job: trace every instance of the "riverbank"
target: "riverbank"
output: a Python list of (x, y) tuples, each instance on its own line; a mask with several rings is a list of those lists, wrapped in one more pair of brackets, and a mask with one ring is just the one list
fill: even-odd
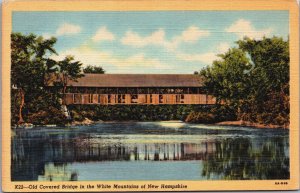
[[(289, 129), (289, 125), (283, 125), (285, 126), (270, 124), (268, 125), (246, 121), (238, 120), (240, 121), (226, 121), (214, 123), (190, 123), (185, 121), (179, 120), (167, 120), (165, 121), (160, 121), (158, 122), (163, 122), (170, 123), (177, 122), (189, 124), (205, 124), (209, 125), (226, 126), (245, 127), (250, 127), (266, 129)], [(85, 119), (82, 121), (74, 121), (69, 124), (65, 125), (66, 126), (87, 126), (96, 124), (107, 123), (126, 122), (144, 122), (142, 121), (136, 121), (132, 120), (124, 121), (101, 121), (103, 120), (94, 121), (87, 118), (83, 118)], [(30, 124), (30, 127), (26, 127), (22, 126), (19, 128), (23, 128), (28, 129), (37, 126), (42, 127), (40, 126), (49, 127), (55, 127), (58, 125), (34, 125)], [(14, 129), (16, 127), (15, 125)]]
[(275, 125), (271, 124), (267, 125), (258, 123), (253, 123), (253, 122), (238, 120), (240, 121), (226, 121), (215, 123), (215, 125), (224, 126), (235, 126), (250, 127), (261, 128), (266, 129), (264, 128), (279, 129), (289, 129), (289, 125), (285, 125), (283, 126), (279, 125)]
[[(289, 125), (285, 125), (283, 126), (271, 124), (267, 125), (258, 123), (253, 123), (253, 122), (238, 120), (240, 121), (226, 121), (215, 123), (207, 124), (209, 125), (228, 126), (248, 127), (260, 128), (265, 129), (289, 129)], [(84, 119), (86, 120), (79, 122), (81, 121), (75, 121), (71, 123), (72, 126), (85, 125), (89, 125), (101, 123), (121, 122), (124, 122), (122, 121), (93, 121), (87, 118)], [(195, 124), (193, 123), (189, 123), (184, 121), (178, 120), (170, 120), (162, 122), (178, 122), (190, 124)], [(135, 121), (125, 121), (128, 122), (137, 122)], [(200, 122), (199, 124), (201, 124)]]

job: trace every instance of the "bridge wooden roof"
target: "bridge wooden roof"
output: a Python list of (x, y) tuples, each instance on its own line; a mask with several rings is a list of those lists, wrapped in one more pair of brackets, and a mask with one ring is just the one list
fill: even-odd
[(78, 79), (77, 82), (73, 81), (69, 81), (68, 86), (84, 87), (202, 87), (202, 81), (200, 75), (186, 74), (85, 74), (84, 77)]

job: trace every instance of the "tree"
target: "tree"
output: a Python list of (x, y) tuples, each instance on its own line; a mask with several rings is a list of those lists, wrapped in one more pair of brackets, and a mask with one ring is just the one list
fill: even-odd
[(231, 105), (236, 106), (238, 110), (238, 114), (241, 119), (267, 124), (276, 124), (281, 125), (289, 123), (289, 47), (288, 42), (279, 37), (265, 38), (258, 40), (252, 39), (245, 37), (243, 40), (237, 41), (238, 47), (230, 49), (224, 54), (219, 55), (220, 59), (213, 62), (212, 66), (209, 66), (201, 70), (200, 74), (204, 79), (204, 85), (208, 93), (215, 95), (219, 101), (222, 100)]
[(279, 37), (265, 38), (258, 40), (246, 38), (237, 42), (239, 46), (249, 57), (252, 63), (253, 67), (250, 72), (251, 79), (250, 84), (251, 84), (248, 90), (248, 101), (252, 101), (246, 105), (249, 114), (258, 114), (255, 118), (262, 122), (281, 124), (285, 124), (289, 122), (289, 47), (288, 40), (286, 41)]
[(22, 113), (25, 103), (30, 100), (34, 94), (39, 93), (43, 89), (44, 83), (44, 75), (48, 68), (48, 64), (49, 54), (57, 54), (54, 48), (54, 44), (56, 43), (56, 38), (47, 39), (43, 39), (43, 37), (38, 37), (34, 34), (24, 35), (20, 33), (12, 33), (11, 36), (11, 87), (17, 90), (19, 98), (18, 103), (19, 103), (18, 118), (18, 125), (24, 122)]
[(89, 65), (83, 69), (83, 72), (86, 73), (100, 74), (104, 74), (105, 72), (102, 67), (98, 66), (95, 66)]
[(283, 89), (289, 82), (289, 47), (288, 42), (278, 37), (274, 37), (272, 38), (263, 38), (262, 40), (258, 40), (246, 38), (237, 42), (239, 46), (242, 50), (248, 54), (252, 62), (253, 68), (251, 71), (251, 75), (253, 78), (253, 83), (255, 86), (262, 85), (256, 94), (264, 94), (271, 90), (277, 92), (285, 92), (289, 90), (287, 89), (284, 91)]
[[(82, 63), (78, 61), (74, 61), (74, 57), (72, 56), (66, 56), (64, 60), (58, 62), (58, 71), (60, 79), (60, 83), (61, 83), (63, 88), (62, 92), (63, 96), (66, 92), (66, 89), (69, 81), (77, 81), (77, 79), (84, 76), (81, 72), (81, 69)], [(65, 100), (63, 98), (63, 104), (65, 104)]]
[(200, 71), (200, 75), (204, 77), (205, 81), (204, 82), (204, 86), (206, 90), (209, 94), (213, 94), (217, 98), (217, 102), (220, 103), (223, 99), (226, 103), (230, 103), (235, 105), (239, 105), (239, 101), (244, 98), (245, 93), (247, 86), (248, 79), (248, 74), (247, 74), (251, 67), (249, 64), (249, 60), (246, 55), (243, 51), (237, 48), (233, 48), (228, 50), (225, 54), (221, 54), (218, 56), (222, 59), (214, 61), (212, 65), (205, 68)]

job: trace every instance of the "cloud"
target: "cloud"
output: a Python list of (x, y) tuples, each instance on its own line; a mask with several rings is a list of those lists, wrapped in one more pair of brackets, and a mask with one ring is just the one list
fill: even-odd
[(205, 64), (212, 64), (213, 61), (219, 59), (217, 55), (217, 54), (224, 53), (230, 48), (230, 44), (226, 42), (220, 42), (222, 43), (218, 44), (214, 50), (215, 50), (215, 52), (211, 52), (194, 54), (189, 54), (176, 51), (176, 55), (177, 59), (179, 59), (183, 61), (192, 62), (201, 62)]
[(62, 36), (67, 35), (65, 36), (73, 35), (77, 34), (81, 32), (81, 27), (79, 25), (75, 25), (70, 23), (62, 23), (58, 28), (54, 34), (49, 33), (45, 33), (41, 35), (46, 39), (49, 39), (54, 36), (55, 37)]
[(256, 39), (260, 39), (264, 36), (266, 36), (270, 35), (273, 30), (272, 28), (267, 28), (259, 30), (254, 27), (250, 21), (243, 19), (239, 19), (230, 26), (224, 30), (227, 32), (236, 34), (239, 38), (242, 38), (246, 36), (250, 38)]
[(174, 36), (171, 40), (167, 40), (165, 36), (165, 31), (162, 29), (158, 29), (148, 36), (142, 36), (135, 32), (131, 31), (131, 30), (126, 32), (125, 36), (121, 39), (121, 43), (125, 45), (129, 45), (130, 46), (139, 48), (142, 47), (154, 45), (157, 46), (161, 46), (168, 49), (169, 50), (173, 50), (177, 48), (179, 44), (184, 43), (193, 43), (197, 42), (200, 38), (209, 36), (210, 32), (207, 30), (202, 30), (195, 26), (190, 26), (190, 27), (183, 31), (180, 35), (176, 36)]
[(190, 54), (181, 52), (177, 50), (178, 46), (183, 43), (188, 43), (190, 44), (195, 43), (202, 38), (210, 35), (210, 32), (207, 30), (202, 30), (195, 26), (191, 26), (186, 29), (179, 35), (175, 36), (171, 40), (167, 40), (165, 36), (165, 30), (161, 29), (155, 31), (151, 34), (147, 36), (142, 36), (135, 32), (131, 31), (127, 31), (125, 35), (121, 40), (121, 44), (127, 45), (138, 48), (149, 46), (161, 46), (165, 48), (173, 54), (178, 59), (183, 61), (194, 62), (200, 62), (204, 63), (209, 64), (214, 60), (218, 59), (216, 54), (224, 52), (230, 47), (229, 44), (224, 42), (219, 44), (216, 49), (218, 53), (212, 52), (196, 54)]
[(226, 42), (221, 42), (217, 47), (216, 49), (218, 53), (223, 53), (227, 52), (230, 47), (230, 44)]
[(135, 47), (144, 47), (150, 45), (164, 45), (166, 41), (165, 40), (165, 31), (161, 29), (160, 29), (156, 31), (155, 31), (151, 34), (149, 36), (143, 37), (138, 34), (138, 33), (131, 31), (131, 30), (126, 32), (125, 36), (121, 39), (121, 43), (125, 45), (127, 45)]
[(156, 70), (166, 69), (170, 69), (171, 67), (165, 63), (164, 63), (157, 59), (153, 58), (147, 58), (144, 53), (140, 53), (127, 57), (117, 56), (112, 53), (95, 50), (88, 47), (82, 46), (83, 47), (69, 49), (63, 52), (58, 56), (53, 55), (51, 59), (59, 60), (63, 60), (65, 56), (70, 55), (75, 56), (75, 60), (81, 61), (84, 67), (88, 65), (97, 65), (102, 67), (109, 73), (109, 69), (114, 69), (114, 72), (131, 73), (138, 72), (136, 71), (143, 72), (147, 72), (147, 70), (158, 69)]
[(42, 38), (46, 39), (50, 39), (53, 35), (49, 33), (45, 33), (41, 35), (44, 37)]
[(145, 66), (157, 68), (164, 68), (167, 66), (157, 59), (146, 58), (144, 53), (139, 53), (127, 58), (124, 60), (117, 60), (116, 63), (119, 67), (120, 66), (124, 65), (124, 61), (127, 67), (127, 65), (132, 66)]
[(98, 63), (103, 60), (102, 57), (103, 56), (104, 56), (110, 53), (100, 52), (98, 52), (84, 46), (77, 48), (73, 48), (63, 51), (61, 51), (59, 55), (52, 55), (51, 58), (55, 60), (63, 60), (67, 55), (71, 55), (75, 57), (75, 60), (78, 60), (82, 62), (84, 67), (85, 66), (90, 65), (94, 65)]
[(63, 25), (62, 23), (56, 31), (56, 35), (58, 36), (67, 35), (71, 35), (80, 33), (81, 29), (81, 27), (80, 26), (68, 23), (63, 23)]
[(115, 40), (115, 37), (113, 33), (107, 30), (107, 29), (104, 25), (104, 27), (99, 28), (96, 33), (92, 38), (92, 39), (94, 42), (107, 41), (111, 41)]
[(201, 62), (207, 64), (211, 64), (214, 60), (218, 59), (218, 56), (217, 58), (216, 53), (212, 52), (197, 54), (192, 54), (180, 53), (180, 52), (176, 54), (176, 57), (181, 60), (191, 62)]
[(210, 32), (206, 30), (202, 30), (195, 26), (190, 26), (189, 28), (184, 31), (183, 31), (181, 35), (174, 38), (175, 41), (191, 43), (193, 43), (199, 40), (200, 38), (209, 36), (210, 34)]

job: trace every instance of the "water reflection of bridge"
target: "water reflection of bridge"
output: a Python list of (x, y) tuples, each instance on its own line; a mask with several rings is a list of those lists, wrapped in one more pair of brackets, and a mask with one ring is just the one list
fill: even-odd
[(113, 141), (107, 141), (95, 138), (88, 140), (84, 140), (80, 138), (76, 138), (71, 140), (52, 140), (47, 143), (47, 147), (44, 147), (49, 150), (45, 152), (47, 157), (52, 157), (53, 161), (58, 162), (74, 162), (97, 161), (118, 161), (151, 160), (155, 161), (172, 160), (204, 160), (207, 156), (209, 154), (213, 153), (215, 149), (215, 141), (206, 141), (198, 143), (149, 143), (151, 142), (143, 143), (121, 143), (117, 140)]
[[(87, 144), (78, 146), (75, 142), (72, 150), (68, 147), (60, 146), (63, 150), (59, 152), (64, 152), (66, 153), (64, 154), (69, 156), (63, 158), (70, 157), (74, 161), (97, 161), (132, 160), (151, 160), (155, 161), (172, 160), (203, 160), (209, 153), (213, 153), (214, 149), (214, 143), (210, 142), (205, 142), (198, 144), (184, 144), (186, 143), (172, 144), (167, 143), (159, 144), (111, 144), (107, 145), (95, 144)], [(56, 157), (61, 157), (58, 152), (55, 152)]]

